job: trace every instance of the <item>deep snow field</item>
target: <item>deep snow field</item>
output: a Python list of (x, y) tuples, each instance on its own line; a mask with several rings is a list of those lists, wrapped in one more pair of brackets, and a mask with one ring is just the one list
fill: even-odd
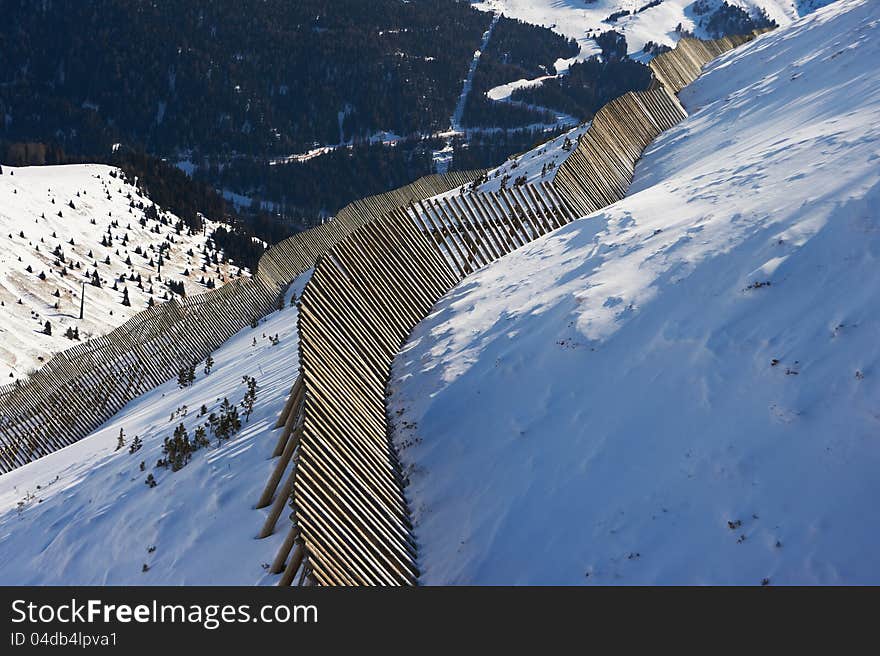
[(390, 408), (397, 424), (396, 439), (410, 483), (406, 491), (414, 516), (423, 584), (880, 584), (880, 477), (880, 74), (880, 4), (872, 0), (842, 0), (721, 57), (680, 97), (692, 116), (654, 141), (639, 164), (629, 197), (525, 247), (467, 278), (418, 326), (393, 366)]
[[(64, 336), (67, 329), (77, 328), (81, 340), (106, 333), (146, 307), (151, 296), (157, 304), (173, 294), (164, 284), (170, 280), (182, 282), (188, 294), (203, 293), (210, 278), (218, 285), (238, 273), (238, 267), (212, 262), (203, 273), (205, 243), (216, 225), (207, 219), (204, 233), (175, 232), (178, 217), (165, 212), (156, 220), (144, 220), (144, 210), (153, 202), (119, 177), (110, 176), (119, 171), (107, 165), (86, 164), (82, 165), (17, 167), (3, 166), (0, 178), (0, 369), (0, 386), (18, 380), (56, 353), (77, 343)], [(84, 320), (79, 320), (81, 285), (97, 267), (102, 288), (87, 284)], [(159, 245), (173, 239), (164, 252), (160, 283), (157, 276)], [(128, 288), (130, 306), (122, 305), (123, 289)], [(112, 288), (115, 279), (124, 274), (127, 280)], [(140, 275), (142, 288), (127, 278)], [(43, 333), (46, 321), (51, 322), (51, 336)], [(113, 238), (109, 247), (100, 243), (108, 234)], [(58, 247), (65, 260), (54, 254)]]
[[(306, 273), (290, 287), (285, 309), (271, 314), (255, 328), (246, 327), (213, 354), (214, 366), (209, 375), (204, 374), (204, 362), (197, 366), (195, 384), (181, 390), (173, 380), (129, 403), (117, 416), (87, 438), (0, 477), (0, 585), (246, 585), (275, 583), (278, 577), (266, 571), (289, 527), (288, 512), (282, 513), (275, 533), (264, 540), (255, 540), (269, 509), (253, 509), (275, 463), (270, 457), (279, 431), (273, 428), (298, 372), (297, 308), (289, 303), (292, 294), (299, 295), (310, 273)], [(190, 436), (207, 418), (198, 416), (202, 403), (215, 413), (225, 397), (237, 405), (246, 391), (242, 376), (257, 378), (258, 390), (254, 412), (237, 435), (218, 446), (216, 439), (193, 455), (191, 462), (176, 472), (154, 466), (162, 455), (162, 442), (183, 422)], [(144, 446), (133, 454), (128, 451), (136, 434)], [(116, 451), (120, 427), (125, 431), (125, 447)], [(158, 484), (151, 489), (144, 482), (151, 472)], [(277, 334), (277, 346), (269, 340)]]

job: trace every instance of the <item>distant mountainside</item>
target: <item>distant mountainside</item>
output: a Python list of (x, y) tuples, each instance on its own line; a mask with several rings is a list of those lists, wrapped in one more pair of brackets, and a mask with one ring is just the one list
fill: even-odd
[(628, 54), (636, 56), (643, 52), (650, 54), (653, 46), (671, 47), (683, 33), (692, 33), (699, 38), (715, 38), (726, 34), (741, 33), (766, 21), (784, 25), (818, 8), (828, 4), (834, 0), (572, 0), (568, 1), (548, 0), (475, 0), (474, 7), (489, 11), (499, 11), (508, 16), (534, 24), (548, 27), (560, 34), (578, 41), (584, 56), (600, 51), (595, 38), (603, 32), (614, 30), (626, 37)]
[[(448, 129), (467, 71), (492, 16), (458, 0), (378, 0), (367, 3), (360, 0), (195, 0), (183, 3), (140, 0), (6, 0), (0, 25), (0, 162), (21, 165), (43, 162), (9, 156), (1, 144), (40, 143), (58, 161), (105, 158), (116, 143), (165, 159), (224, 192), (239, 208), (257, 207), (281, 216), (285, 221), (308, 224), (358, 198), (400, 186), (432, 171), (432, 150), (443, 145), (431, 136)], [(538, 47), (526, 64), (534, 67), (570, 53), (565, 40), (542, 28), (521, 24), (513, 40)], [(512, 140), (502, 156), (529, 147), (535, 140), (529, 133)], [(299, 158), (318, 147), (330, 153), (317, 158)]]
[(55, 137), (66, 149), (83, 155), (105, 153), (113, 141), (133, 142), (166, 156), (191, 149), (206, 154), (284, 155), (308, 149), (314, 142), (331, 143), (384, 130), (405, 134), (443, 129), (460, 90), (461, 78), (490, 17), (456, 1), (338, 0), (241, 0), (170, 2), (139, 0), (7, 0), (0, 32), (0, 133), (10, 140)]

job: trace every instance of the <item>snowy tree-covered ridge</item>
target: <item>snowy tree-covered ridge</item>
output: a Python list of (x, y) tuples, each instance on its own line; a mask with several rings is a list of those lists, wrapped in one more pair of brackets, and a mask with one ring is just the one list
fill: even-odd
[[(216, 245), (212, 236), (221, 224), (196, 215), (192, 221), (149, 198), (140, 183), (114, 167), (92, 164), (45, 167), (0, 167), (0, 372), (0, 387), (22, 378), (58, 351), (117, 327), (140, 310), (182, 294), (195, 295), (245, 273), (240, 262), (230, 260), (227, 253)], [(83, 305), (83, 283), (87, 300)]]
[[(432, 175), (397, 190), (358, 201), (344, 208), (334, 220), (296, 235), (274, 246), (262, 256), (254, 276), (236, 278), (205, 293), (147, 307), (107, 334), (83, 341), (57, 354), (30, 377), (0, 389), (0, 474), (83, 438), (123, 407), (127, 402), (177, 374), (179, 370), (202, 359), (243, 327), (272, 312), (283, 289), (302, 272), (308, 269), (328, 247), (359, 226), (409, 199), (426, 197), (470, 181), (484, 171)], [(65, 270), (64, 254), (55, 255), (54, 267)], [(94, 279), (102, 285), (96, 264)], [(130, 297), (126, 290), (122, 304)]]
[[(301, 377), (281, 420), (296, 427), (274, 449), (284, 453), (260, 502), (267, 503), (282, 477), (288, 481), (277, 494), (284, 500), (291, 491), (296, 520), (274, 562), (284, 562), (290, 552), (297, 567), (305, 554), (307, 578), (323, 585), (412, 585), (420, 577), (408, 507), (403, 494), (404, 480), (390, 438), (385, 406), (387, 377), (393, 358), (410, 333), (444, 294), (480, 267), (576, 219), (581, 208), (600, 208), (624, 197), (636, 162), (652, 139), (687, 116), (673, 94), (661, 84), (648, 91), (626, 94), (602, 108), (575, 148), (578, 165), (562, 172), (561, 185), (529, 184), (526, 176), (492, 193), (478, 190), (489, 179), (479, 178), (453, 192), (390, 212), (383, 220), (366, 224), (319, 259), (300, 300), (298, 320)], [(694, 40), (665, 55), (664, 73), (681, 79), (695, 76), (704, 63), (755, 36), (701, 43)]]

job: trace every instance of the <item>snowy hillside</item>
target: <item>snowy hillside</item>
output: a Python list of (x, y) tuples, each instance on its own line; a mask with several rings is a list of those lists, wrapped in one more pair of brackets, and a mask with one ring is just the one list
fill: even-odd
[[(672, 47), (680, 36), (674, 31), (679, 24), (701, 38), (711, 37), (701, 30), (698, 23), (700, 16), (694, 11), (696, 0), (582, 0), (483, 0), (474, 5), (481, 9), (498, 12), (533, 24), (545, 26), (579, 42), (582, 50), (581, 57), (600, 53), (591, 36), (613, 29), (624, 34), (627, 40), (629, 54), (638, 54), (648, 41)], [(740, 7), (749, 12), (764, 10), (769, 17), (780, 25), (784, 25), (832, 0), (728, 0), (728, 4)], [(715, 9), (723, 0), (700, 0), (708, 7)]]
[[(289, 290), (285, 309), (268, 316), (255, 330), (249, 326), (215, 352), (210, 373), (204, 373), (204, 361), (196, 367), (196, 381), (185, 389), (170, 381), (136, 400), (91, 436), (0, 477), (0, 584), (60, 585), (239, 585), (272, 584), (278, 579), (265, 571), (284, 537), (284, 530), (262, 540), (255, 539), (269, 509), (253, 509), (275, 463), (269, 459), (278, 435), (272, 430), (297, 374), (296, 306), (291, 307), (291, 295), (300, 293), (309, 275), (305, 273)], [(256, 403), (249, 421), (245, 420), (243, 407), (238, 407), (242, 430), (221, 441), (206, 427), (209, 445), (193, 453), (188, 464), (176, 471), (155, 464), (165, 457), (162, 444), (182, 423), (192, 441), (199, 426), (207, 427), (211, 413), (220, 417), (223, 398), (240, 405), (247, 390), (243, 375), (257, 379)], [(124, 430), (124, 446), (117, 450), (120, 429)], [(130, 453), (136, 436), (143, 446)], [(155, 488), (145, 484), (150, 474), (156, 481)]]
[[(49, 358), (51, 354), (75, 344), (65, 333), (76, 330), (80, 340), (108, 332), (148, 305), (151, 298), (158, 304), (176, 292), (168, 287), (169, 282), (182, 283), (188, 295), (204, 291), (210, 283), (218, 285), (238, 273), (237, 267), (222, 263), (222, 256), (205, 246), (215, 225), (207, 220), (204, 231), (192, 235), (187, 228), (178, 229), (179, 218), (166, 212), (153, 212), (153, 203), (139, 193), (136, 187), (123, 181), (118, 170), (101, 164), (15, 168), (4, 165), (0, 177), (0, 369), (0, 385), (14, 381)], [(79, 320), (82, 282), (86, 282), (84, 320)], [(96, 270), (101, 287), (93, 285)], [(129, 305), (122, 305), (127, 288)], [(51, 334), (46, 334), (46, 322), (50, 324)], [(162, 257), (161, 273), (157, 270)]]
[(879, 55), (880, 4), (872, 0), (843, 0), (723, 56), (681, 96), (692, 116), (656, 140), (640, 162), (629, 198), (514, 252), (466, 280), (415, 331), (393, 369), (391, 408), (415, 521), (423, 583), (614, 584), (772, 584), (878, 583), (880, 464), (880, 217), (880, 81), (875, 64)]
[(513, 186), (519, 177), (529, 184), (551, 183), (558, 166), (564, 162), (576, 146), (579, 138), (589, 128), (589, 122), (570, 129), (563, 133), (524, 153), (512, 155), (501, 165), (489, 171), (486, 177), (474, 188), (470, 183), (433, 197), (437, 199), (448, 196), (460, 195), (463, 186), (467, 192), (473, 189), (480, 192), (498, 191), (502, 184), (508, 187)]

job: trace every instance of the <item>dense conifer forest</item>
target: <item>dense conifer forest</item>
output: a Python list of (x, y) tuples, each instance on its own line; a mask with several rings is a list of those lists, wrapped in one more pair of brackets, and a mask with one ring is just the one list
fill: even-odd
[(286, 215), (302, 214), (314, 217), (330, 215), (353, 200), (405, 184), (418, 177), (431, 173), (431, 147), (440, 147), (441, 141), (434, 139), (414, 139), (389, 146), (378, 144), (369, 144), (348, 148), (341, 148), (320, 156), (300, 162), (268, 164), (264, 161), (247, 158), (237, 158), (224, 164), (222, 168), (211, 165), (196, 172), (195, 178), (244, 194), (258, 203), (263, 199)]
[(185, 2), (134, 0), (5, 0), (0, 41), (0, 123), (6, 139), (43, 141), (50, 134), (69, 152), (88, 155), (105, 153), (113, 142), (135, 143), (164, 156), (191, 150), (203, 155), (238, 153), (254, 155), (284, 155), (309, 149), (313, 143), (334, 143), (388, 129), (399, 134), (429, 133), (445, 127), (460, 92), (461, 78), (491, 17), (457, 1), (339, 0), (189, 0)]
[(552, 107), (583, 120), (589, 120), (599, 108), (610, 100), (627, 92), (647, 88), (651, 79), (650, 68), (627, 58), (611, 58), (604, 60), (597, 57), (592, 57), (584, 61), (576, 63), (570, 67), (568, 75), (560, 78), (545, 81), (540, 87), (529, 87), (516, 90), (512, 95), (512, 99), (534, 104)]
[(486, 51), (482, 55), (473, 80), (473, 86), (466, 105), (463, 120), (465, 127), (494, 126), (514, 128), (535, 123), (553, 123), (553, 115), (547, 112), (489, 101), (485, 94), (493, 87), (520, 79), (531, 79), (556, 73), (554, 65), (557, 59), (574, 57), (580, 50), (575, 42), (545, 28), (538, 28), (514, 19), (502, 17), (496, 26)]

